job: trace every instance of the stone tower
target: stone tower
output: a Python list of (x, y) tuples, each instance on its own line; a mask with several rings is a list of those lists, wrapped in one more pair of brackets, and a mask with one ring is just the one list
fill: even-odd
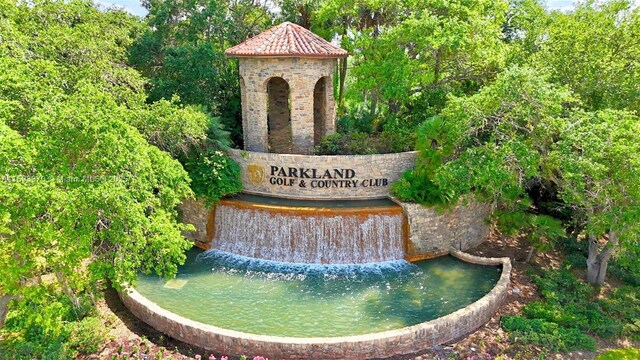
[(335, 132), (335, 106), (333, 94), (333, 77), (338, 58), (349, 56), (346, 51), (330, 43), (306, 29), (293, 23), (285, 22), (225, 51), (229, 57), (239, 58), (239, 62), (243, 128), (245, 149), (250, 151), (301, 154), (308, 154), (324, 135)]

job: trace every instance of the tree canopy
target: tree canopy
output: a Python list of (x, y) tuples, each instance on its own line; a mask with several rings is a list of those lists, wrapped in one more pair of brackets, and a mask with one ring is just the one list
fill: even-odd
[[(623, 254), (627, 270), (638, 268), (640, 212), (640, 134), (640, 9), (626, 0), (585, 1), (569, 11), (548, 10), (539, 0), (418, 1), (414, 0), (274, 0), (144, 1), (149, 13), (144, 20), (113, 9), (101, 10), (86, 0), (0, 0), (0, 333), (0, 352), (33, 359), (46, 353), (69, 359), (80, 351), (62, 341), (76, 330), (69, 324), (87, 317), (98, 285), (110, 280), (116, 287), (135, 280), (138, 270), (171, 277), (191, 244), (182, 237), (176, 207), (184, 198), (200, 196), (209, 203), (240, 189), (239, 168), (223, 152), (229, 145), (242, 146), (238, 61), (226, 58), (224, 50), (284, 20), (293, 21), (346, 48), (351, 57), (339, 60), (334, 81), (340, 133), (326, 137), (318, 148), (337, 153), (419, 150), (417, 165), (393, 186), (393, 194), (404, 200), (445, 207), (472, 195), (498, 205), (493, 219), (500, 231), (525, 237), (535, 249), (546, 250), (567, 232), (588, 241), (587, 278), (592, 284), (603, 284), (609, 259)], [(537, 198), (541, 188), (554, 201), (554, 208), (545, 207)]]

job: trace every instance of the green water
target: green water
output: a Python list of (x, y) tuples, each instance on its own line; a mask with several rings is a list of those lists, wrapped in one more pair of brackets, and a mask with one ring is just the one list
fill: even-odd
[(500, 275), (499, 267), (472, 265), (448, 256), (414, 263), (399, 261), (372, 267), (328, 267), (312, 266), (306, 270), (287, 268), (286, 264), (259, 262), (214, 256), (206, 259), (196, 258), (199, 251), (190, 251), (186, 264), (180, 268), (177, 278), (168, 282), (153, 276), (140, 276), (136, 289), (143, 295), (163, 308), (184, 317), (223, 328), (256, 334), (297, 337), (327, 337), (366, 334), (396, 329), (430, 320), (453, 312), (479, 299), (492, 289)]

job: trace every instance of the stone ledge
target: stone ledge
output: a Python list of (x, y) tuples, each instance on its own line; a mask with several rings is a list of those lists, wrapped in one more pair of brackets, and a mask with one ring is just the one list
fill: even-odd
[(433, 320), (400, 329), (370, 334), (353, 336), (320, 338), (293, 338), (251, 334), (225, 329), (191, 320), (165, 310), (144, 297), (134, 289), (130, 288), (119, 294), (125, 306), (136, 316), (159, 331), (184, 342), (226, 355), (239, 356), (243, 354), (258, 354), (272, 358), (285, 359), (322, 359), (326, 358), (355, 359), (385, 358), (423, 351), (433, 346), (448, 342), (470, 333), (487, 322), (504, 302), (507, 296), (511, 270), (510, 258), (483, 258), (464, 253), (456, 249), (450, 249), (451, 255), (467, 262), (486, 265), (502, 265), (502, 274), (495, 287), (482, 298), (466, 307), (444, 316)]

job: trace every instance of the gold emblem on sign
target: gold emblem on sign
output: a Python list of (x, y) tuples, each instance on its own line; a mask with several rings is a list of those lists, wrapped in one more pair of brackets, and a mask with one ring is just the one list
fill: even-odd
[(259, 186), (260, 185), (264, 182), (265, 176), (265, 172), (264, 167), (254, 164), (250, 164), (252, 165), (248, 165), (246, 170), (249, 181), (255, 186)]

